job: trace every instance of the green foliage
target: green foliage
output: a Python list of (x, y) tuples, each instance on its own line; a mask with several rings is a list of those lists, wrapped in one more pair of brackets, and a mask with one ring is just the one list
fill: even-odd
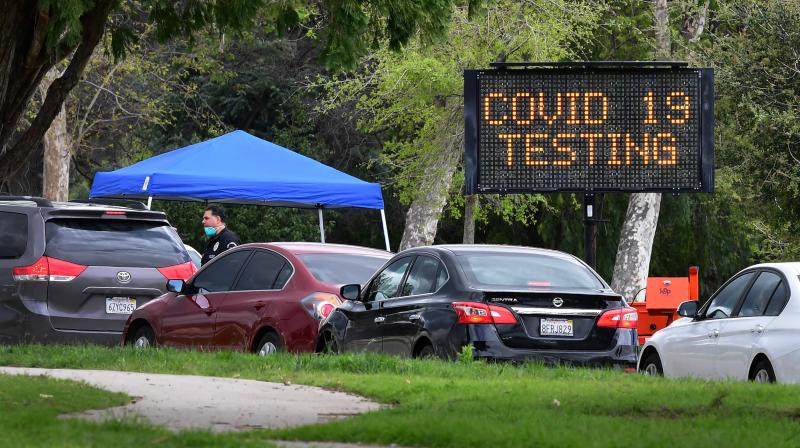
[(800, 165), (796, 148), (800, 142), (800, 88), (797, 80), (800, 76), (796, 48), (800, 48), (800, 5), (796, 2), (771, 0), (763, 2), (737, 2), (726, 7), (720, 13), (720, 28), (712, 42), (705, 50), (704, 57), (716, 66), (718, 99), (717, 104), (718, 127), (717, 150), (719, 164), (727, 168), (732, 189), (737, 191), (747, 220), (748, 230), (760, 240), (756, 250), (756, 258), (763, 260), (783, 260), (795, 258), (800, 254)]
[(599, 21), (599, 25), (595, 30), (590, 42), (581, 53), (586, 56), (586, 60), (652, 60), (654, 41), (651, 30), (653, 26), (653, 0), (607, 0), (603, 2), (606, 6)]
[[(418, 187), (422, 176), (428, 174), (448, 144), (461, 146), (460, 137), (463, 132), (463, 69), (483, 67), (493, 61), (560, 60), (574, 55), (573, 49), (588, 39), (602, 9), (583, 1), (519, 1), (496, 1), (483, 7), (479, 15), (474, 8), (463, 6), (456, 9), (446, 39), (440, 42), (411, 41), (401, 53), (392, 52), (392, 42), (387, 42), (363, 60), (364, 69), (354, 75), (342, 75), (318, 81), (326, 87), (327, 100), (318, 110), (324, 112), (335, 110), (345, 104), (354, 105), (351, 115), (358, 123), (361, 131), (378, 136), (382, 142), (380, 163), (390, 171), (394, 190), (403, 204), (409, 204), (421, 193)], [(532, 223), (537, 209), (547, 204), (544, 196), (534, 195), (529, 197), (483, 198), (478, 217), (484, 222), (488, 213), (497, 213), (506, 222)], [(451, 190), (449, 215), (460, 217), (462, 175), (458, 174)]]
[(41, 0), (37, 6), (40, 14), (48, 15), (47, 45), (51, 47), (56, 47), (60, 42), (67, 46), (72, 47), (80, 41), (82, 27), (80, 19), (85, 12), (93, 7), (95, 2), (92, 0)]
[[(162, 43), (179, 36), (187, 38), (194, 44), (198, 30), (213, 30), (219, 34), (239, 34), (253, 29), (258, 25), (282, 35), (292, 28), (310, 19), (318, 25), (311, 33), (317, 36), (317, 30), (325, 39), (324, 59), (330, 67), (352, 69), (374, 42), (386, 40), (392, 50), (399, 50), (419, 33), (427, 39), (439, 39), (445, 34), (453, 8), (453, 0), (327, 0), (322, 2), (295, 0), (268, 2), (261, 0), (191, 0), (179, 2), (160, 0), (140, 0), (138, 10), (145, 11), (149, 22), (155, 25), (157, 39)], [(135, 37), (131, 24), (137, 11), (129, 11), (123, 6), (117, 11), (123, 13), (121, 17), (114, 17), (111, 22), (112, 48), (116, 57), (123, 56)], [(472, 10), (480, 4), (480, 0), (470, 0)]]
[(476, 361), (474, 357), (474, 347), (470, 344), (468, 344), (463, 346), (461, 350), (458, 354), (458, 362), (462, 364), (466, 364), (473, 363)]
[[(324, 68), (309, 60), (321, 51), (316, 44), (300, 39), (296, 45), (262, 32), (230, 38), (220, 52), (220, 39), (202, 35), (191, 48), (178, 44), (158, 44), (147, 30), (126, 59), (117, 62), (109, 55), (97, 51), (86, 72), (86, 82), (81, 83), (68, 103), (76, 156), (75, 169), (87, 176), (74, 175), (71, 189), (72, 197), (86, 197), (94, 172), (117, 169), (163, 152), (213, 137), (239, 128), (363, 178), (377, 181), (358, 169), (369, 150), (347, 140), (347, 133), (355, 132), (332, 116), (323, 118), (311, 116), (308, 111), (313, 99), (297, 94), (306, 92), (296, 86), (307, 74)], [(230, 215), (229, 226), (246, 242), (273, 241), (320, 241), (316, 211), (250, 206), (225, 205)], [(374, 210), (346, 209), (341, 211), (325, 210), (326, 241), (384, 247), (379, 216)], [(200, 250), (206, 245), (199, 219), (206, 204), (154, 201), (154, 208), (165, 211), (186, 242)], [(288, 72), (287, 66), (300, 67)]]

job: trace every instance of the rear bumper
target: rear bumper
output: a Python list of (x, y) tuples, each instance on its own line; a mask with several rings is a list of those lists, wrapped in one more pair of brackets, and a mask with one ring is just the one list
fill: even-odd
[(74, 344), (89, 343), (107, 345), (119, 345), (122, 336), (122, 332), (98, 331), (80, 331), (58, 330), (53, 327), (46, 312), (46, 305), (43, 301), (37, 309), (37, 302), (30, 302), (25, 307), (20, 303), (16, 306), (6, 303), (0, 304), (0, 344), (39, 343), (43, 344), (70, 343)]
[(576, 350), (536, 350), (511, 348), (504, 345), (493, 325), (469, 325), (467, 331), (467, 344), (473, 345), (473, 354), (475, 358), (509, 361), (528, 361), (535, 360), (550, 364), (603, 365), (617, 365), (625, 367), (636, 367), (638, 352), (638, 341), (635, 329), (616, 329), (613, 346), (607, 350), (580, 351)]

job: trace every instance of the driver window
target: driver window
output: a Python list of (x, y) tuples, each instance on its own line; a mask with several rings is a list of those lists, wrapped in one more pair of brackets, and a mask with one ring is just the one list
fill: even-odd
[(426, 256), (418, 256), (414, 262), (403, 288), (401, 295), (406, 296), (416, 295), (432, 293), (436, 284), (436, 275), (439, 270), (440, 264), (436, 259)]
[(717, 319), (728, 318), (754, 275), (752, 271), (736, 278), (718, 292), (712, 300), (704, 315), (708, 319)]
[(381, 301), (396, 297), (398, 296), (399, 287), (412, 258), (410, 257), (404, 257), (394, 262), (388, 266), (373, 279), (368, 297), (368, 301)]
[(240, 250), (242, 251), (230, 252), (218, 257), (199, 274), (193, 283), (194, 288), (201, 294), (212, 292), (220, 292), (229, 291), (238, 272), (250, 255), (252, 251), (248, 250)]
[(777, 274), (766, 271), (761, 273), (753, 284), (748, 293), (737, 316), (745, 317), (760, 316), (764, 314), (771, 297), (781, 281), (781, 279)]

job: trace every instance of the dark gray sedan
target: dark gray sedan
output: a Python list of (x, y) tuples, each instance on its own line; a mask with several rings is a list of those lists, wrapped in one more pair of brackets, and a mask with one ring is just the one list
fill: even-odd
[(636, 334), (637, 313), (590, 268), (576, 257), (562, 252), (524, 247), (477, 245), (444, 245), (410, 249), (396, 255), (366, 283), (363, 289), (358, 285), (345, 285), (340, 293), (348, 299), (323, 322), (317, 346), (318, 351), (349, 352), (378, 352), (407, 356), (434, 356), (453, 359), (467, 345), (471, 346), (475, 357), (503, 360), (520, 360), (535, 359), (559, 363), (635, 365), (638, 345)]

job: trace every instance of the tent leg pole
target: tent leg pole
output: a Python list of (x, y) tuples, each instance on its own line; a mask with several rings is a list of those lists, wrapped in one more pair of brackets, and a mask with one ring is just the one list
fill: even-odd
[(320, 239), (322, 243), (325, 243), (324, 223), (323, 218), (323, 212), (322, 207), (319, 207), (318, 210), (319, 221), (320, 235)]
[(385, 213), (384, 209), (380, 209), (383, 230), (386, 250), (390, 252), (391, 251), (386, 220)]
[(146, 205), (148, 210), (151, 210), (152, 202), (152, 196), (149, 196), (148, 198), (147, 205)]

